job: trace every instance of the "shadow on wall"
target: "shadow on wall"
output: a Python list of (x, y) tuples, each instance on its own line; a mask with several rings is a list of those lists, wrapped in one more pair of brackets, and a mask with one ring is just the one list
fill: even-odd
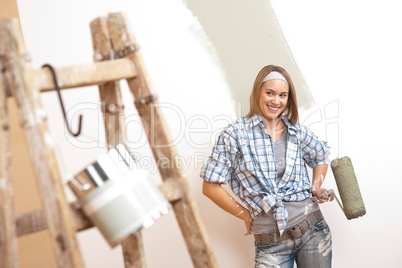
[(236, 111), (241, 111), (241, 116), (246, 114), (249, 109), (249, 97), (256, 75), (262, 67), (271, 64), (282, 66), (290, 73), (296, 88), (299, 107), (306, 109), (310, 108), (314, 105), (314, 101), (289, 48), (269, 0), (241, 1), (235, 1), (225, 0), (221, 1), (207, 0), (202, 1), (192, 0), (182, 0), (202, 26), (208, 39), (207, 44), (213, 45), (212, 51), (226, 77), (227, 82), (231, 89), (233, 99), (237, 104)]

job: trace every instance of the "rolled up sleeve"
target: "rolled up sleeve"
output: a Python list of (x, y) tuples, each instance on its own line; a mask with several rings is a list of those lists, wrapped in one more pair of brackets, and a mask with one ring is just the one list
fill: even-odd
[(227, 132), (223, 131), (219, 137), (212, 151), (212, 153), (205, 164), (201, 167), (200, 177), (208, 182), (227, 183), (227, 182), (235, 161), (237, 149), (236, 142), (233, 137), (228, 134)]
[(309, 129), (303, 126), (301, 129), (301, 143), (303, 155), (303, 158), (309, 167), (313, 168), (317, 165), (328, 164), (330, 163), (329, 155), (330, 157), (330, 148), (327, 143), (327, 142), (319, 140), (317, 136)]

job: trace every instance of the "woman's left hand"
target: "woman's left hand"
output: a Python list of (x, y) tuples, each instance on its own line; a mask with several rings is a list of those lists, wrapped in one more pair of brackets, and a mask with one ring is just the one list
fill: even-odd
[(330, 201), (333, 201), (334, 199), (334, 195), (333, 191), (325, 189), (326, 188), (316, 187), (312, 187), (312, 193), (314, 202), (315, 202), (319, 204)]

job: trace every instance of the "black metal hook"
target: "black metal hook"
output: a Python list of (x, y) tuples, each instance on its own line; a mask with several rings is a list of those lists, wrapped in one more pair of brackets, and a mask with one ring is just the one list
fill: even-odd
[(82, 123), (82, 115), (80, 114), (79, 116), (78, 131), (74, 133), (72, 131), (68, 123), (66, 114), (63, 101), (62, 98), (59, 86), (58, 86), (56, 74), (53, 67), (52, 66), (48, 64), (45, 64), (41, 67), (43, 68), (47, 67), (50, 70), (55, 88), (57, 92), (59, 100), (62, 110), (64, 118), (65, 123), (68, 130), (71, 135), (75, 137), (79, 135), (80, 135), (81, 131)]

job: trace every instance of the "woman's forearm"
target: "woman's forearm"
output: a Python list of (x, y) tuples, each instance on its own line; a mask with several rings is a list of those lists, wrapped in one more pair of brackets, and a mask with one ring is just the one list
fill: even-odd
[(333, 201), (334, 197), (333, 195), (329, 194), (327, 190), (321, 187), (325, 178), (326, 172), (327, 174), (328, 165), (324, 164), (325, 165), (317, 165), (317, 166), (313, 168), (313, 180), (311, 190), (312, 190), (312, 194), (316, 203), (323, 203), (329, 201)]
[(322, 165), (318, 165), (313, 168), (313, 175), (312, 188), (316, 188), (317, 189), (321, 187), (327, 173), (328, 167), (327, 163)]
[(204, 181), (203, 184), (203, 193), (212, 201), (218, 206), (225, 211), (238, 218), (244, 221), (246, 227), (246, 231), (245, 235), (251, 234), (251, 227), (252, 219), (250, 214), (248, 210), (233, 199), (227, 191), (221, 187), (221, 184), (217, 183), (212, 183)]
[(205, 195), (218, 206), (225, 211), (237, 217), (241, 216), (245, 211), (246, 209), (234, 200), (231, 196), (225, 189), (221, 187), (221, 184), (217, 183), (213, 183), (204, 181), (203, 184), (203, 194)]

